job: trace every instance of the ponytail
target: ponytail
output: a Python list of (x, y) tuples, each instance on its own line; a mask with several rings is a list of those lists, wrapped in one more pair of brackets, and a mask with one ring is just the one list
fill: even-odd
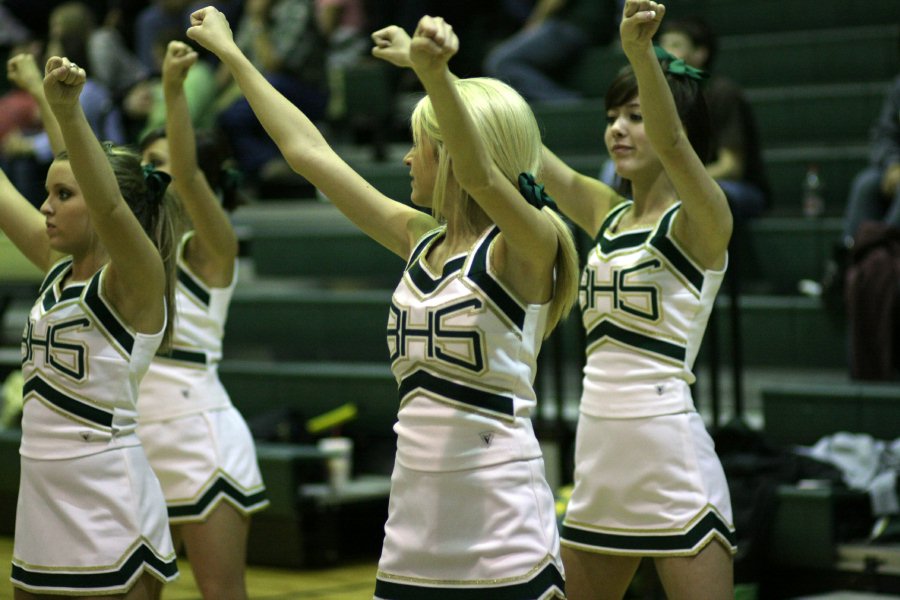
[(170, 347), (176, 318), (175, 292), (177, 265), (177, 251), (181, 236), (186, 230), (187, 220), (181, 206), (168, 186), (169, 178), (165, 173), (141, 166), (141, 157), (127, 148), (104, 144), (104, 148), (116, 177), (120, 192), (144, 230), (158, 249), (164, 266), (165, 282), (166, 325), (160, 350), (164, 352)]

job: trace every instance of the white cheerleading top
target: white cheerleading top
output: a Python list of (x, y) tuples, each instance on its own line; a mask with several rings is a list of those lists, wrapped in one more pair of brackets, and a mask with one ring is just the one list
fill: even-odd
[(622, 216), (634, 204), (629, 201), (616, 206), (607, 216), (598, 233), (597, 244), (590, 253), (581, 279), (579, 299), (586, 336), (586, 353), (581, 410), (588, 415), (615, 418), (646, 417), (694, 410), (689, 387), (695, 380), (692, 370), (725, 270), (704, 270), (693, 261), (672, 237), (672, 223), (679, 213), (680, 202), (670, 208), (653, 228), (613, 233)]
[(106, 269), (105, 265), (86, 282), (71, 282), (63, 288), (62, 284), (71, 270), (72, 260), (68, 257), (55, 264), (45, 278), (29, 316), (22, 338), (22, 367), (24, 380), (21, 455), (32, 459), (63, 459), (99, 453), (117, 447), (135, 446), (140, 444), (135, 432), (138, 386), (161, 342), (164, 329), (153, 335), (137, 333), (127, 325), (103, 296), (102, 283)]
[(530, 420), (536, 403), (533, 385), (537, 358), (544, 333), (549, 305), (523, 304), (497, 280), (490, 266), (491, 246), (500, 230), (494, 226), (486, 230), (466, 253), (447, 260), (441, 273), (433, 273), (424, 260), (432, 246), (447, 232), (444, 226), (427, 233), (416, 245), (391, 300), (387, 331), (392, 370), (399, 385), (400, 406), (395, 430), (398, 435), (397, 460), (406, 467), (426, 471), (458, 470), (542, 456)]
[(140, 422), (163, 420), (231, 406), (231, 401), (218, 376), (218, 365), (222, 357), (222, 346), (229, 305), (237, 282), (237, 264), (230, 284), (223, 288), (212, 288), (205, 285), (197, 275), (193, 273), (184, 258), (184, 249), (193, 232), (189, 232), (182, 238), (177, 255), (177, 282), (175, 296), (177, 311), (172, 345), (168, 352), (155, 357), (147, 374), (141, 382), (138, 406)]

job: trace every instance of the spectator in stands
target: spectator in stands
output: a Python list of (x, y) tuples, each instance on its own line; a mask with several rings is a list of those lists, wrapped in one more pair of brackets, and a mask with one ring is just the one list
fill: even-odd
[(29, 41), (33, 36), (34, 32), (21, 22), (15, 14), (4, 4), (0, 4), (0, 49), (5, 50), (20, 45)]
[[(42, 202), (44, 195), (42, 183), (47, 168), (55, 156), (46, 131), (34, 132), (13, 132), (8, 134), (4, 142), (3, 154), (0, 158), (13, 185), (37, 206)], [(88, 65), (92, 62), (89, 52), (91, 35), (95, 31), (93, 14), (87, 6), (80, 2), (67, 2), (54, 9), (49, 15), (49, 35), (45, 51), (46, 56), (68, 56), (77, 64)], [(92, 77), (88, 77), (79, 98), (87, 119), (98, 138), (118, 144), (125, 143), (126, 139), (121, 112), (107, 88)]]
[[(314, 0), (247, 0), (243, 15), (235, 30), (234, 39), (241, 51), (275, 88), (314, 121), (324, 117), (328, 98), (325, 64), (326, 44), (316, 24)], [(284, 164), (277, 147), (260, 124), (250, 105), (234, 85), (225, 95), (236, 98), (220, 113), (219, 126), (226, 132), (241, 170), (254, 182), (284, 174)]]
[(851, 184), (840, 239), (836, 242), (831, 259), (826, 263), (822, 284), (823, 304), (835, 313), (846, 317), (849, 347), (849, 364), (851, 378), (863, 380), (896, 380), (900, 369), (900, 333), (898, 282), (900, 278), (900, 74), (894, 80), (885, 97), (877, 120), (871, 130), (870, 163), (855, 176)]
[[(104, 85), (112, 95), (115, 103), (119, 104), (128, 91), (137, 83), (143, 81), (151, 74), (127, 45), (123, 37), (114, 24), (105, 22), (99, 26), (89, 21), (87, 44), (88, 67), (92, 78)], [(56, 9), (56, 19), (60, 21), (66, 18), (80, 19), (85, 6), (75, 2), (62, 5)], [(53, 28), (58, 26), (51, 21), (51, 40), (53, 36)]]
[(659, 60), (651, 41), (664, 19), (666, 6), (646, 0), (626, 0), (620, 27), (621, 44), (629, 64), (607, 88), (605, 143), (619, 175), (630, 183), (632, 199), (626, 200), (602, 182), (578, 173), (547, 151), (541, 176), (562, 211), (596, 243), (586, 258), (580, 296), (587, 355), (575, 446), (574, 486), (561, 533), (569, 600), (622, 599), (643, 557), (653, 560), (668, 599), (733, 599), (733, 554), (736, 548), (729, 488), (712, 440), (692, 400), (693, 365), (728, 265), (733, 219), (726, 196), (703, 164), (710, 141), (709, 121), (702, 91), (703, 73), (666, 54)]
[(326, 64), (329, 69), (338, 68), (352, 64), (358, 60), (361, 55), (368, 54), (369, 45), (368, 36), (368, 27), (364, 0), (315, 0), (317, 26), (327, 42), (327, 53)]
[(346, 110), (343, 92), (345, 88), (344, 71), (363, 57), (368, 58), (369, 41), (365, 4), (364, 0), (315, 0), (317, 26), (327, 43), (326, 64), (329, 94), (328, 117), (332, 120), (338, 120), (344, 117)]
[[(134, 20), (134, 45), (137, 55), (146, 68), (159, 75), (161, 67), (161, 62), (156, 54), (156, 43), (165, 32), (175, 30), (182, 32), (189, 26), (190, 13), (206, 4), (197, 0), (153, 0), (150, 4), (142, 7)], [(219, 0), (216, 5), (229, 19), (236, 20), (240, 17), (244, 4), (249, 3), (242, 0)], [(106, 0), (118, 4), (128, 4), (136, 0)], [(201, 59), (210, 58), (201, 54)], [(129, 7), (133, 13), (133, 7)]]
[(822, 282), (822, 297), (825, 304), (833, 313), (844, 315), (845, 280), (856, 238), (861, 225), (867, 221), (873, 221), (892, 228), (900, 228), (900, 75), (898, 75), (885, 96), (880, 113), (870, 132), (870, 163), (854, 177), (850, 187), (840, 239), (835, 242), (830, 259), (826, 262)]
[[(199, 60), (188, 71), (183, 85), (183, 89), (193, 127), (199, 130), (210, 130), (216, 127), (218, 90), (216, 71), (209, 61)], [(136, 139), (143, 140), (147, 134), (164, 127), (166, 120), (166, 108), (162, 79), (154, 76), (134, 88), (127, 98), (126, 113), (136, 122)], [(157, 62), (154, 72), (161, 72), (168, 46), (171, 41), (184, 41), (184, 28), (169, 30), (161, 30), (155, 46), (154, 53)]]
[(177, 549), (183, 541), (196, 582), (206, 600), (246, 600), (245, 563), (251, 515), (268, 505), (252, 436), (241, 414), (235, 409), (218, 376), (226, 317), (237, 280), (238, 239), (227, 214), (241, 203), (238, 174), (227, 166), (228, 157), (221, 144), (206, 136), (195, 138), (185, 88), (189, 70), (200, 64), (197, 53), (180, 41), (169, 42), (162, 69), (167, 117), (164, 130), (145, 137), (142, 143), (143, 162), (171, 174), (176, 195), (188, 216), (190, 231), (183, 236), (176, 252), (180, 282), (175, 293), (178, 315), (171, 352), (157, 355), (141, 383), (138, 408), (138, 434), (163, 490), (169, 509), (171, 532)]
[(734, 81), (713, 72), (718, 46), (718, 40), (711, 26), (700, 16), (687, 16), (664, 22), (660, 29), (659, 43), (662, 48), (691, 66), (711, 73), (705, 90), (712, 128), (712, 147), (707, 169), (724, 190), (736, 219), (742, 222), (762, 215), (770, 204), (770, 193), (753, 112), (741, 89)]
[[(31, 53), (25, 52), (13, 55), (7, 62), (7, 80), (20, 89), (10, 91), (0, 101), (0, 109), (4, 109), (3, 120), (6, 130), (0, 141), (0, 166), (18, 191), (36, 207), (40, 206), (45, 196), (41, 173), (50, 159), (39, 163), (35, 156), (36, 152), (37, 140), (48, 142), (47, 136), (42, 136), (43, 128), (38, 94), (42, 95), (42, 76)], [(52, 157), (49, 143), (46, 143), (47, 153)]]
[(131, 599), (159, 598), (162, 582), (174, 580), (178, 573), (162, 492), (136, 435), (137, 385), (160, 346), (166, 349), (174, 321), (174, 228), (169, 210), (172, 199), (166, 192), (167, 175), (143, 171), (138, 156), (122, 148), (101, 144), (91, 130), (78, 99), (86, 80), (85, 71), (65, 58), (53, 56), (45, 67), (44, 92), (52, 114), (44, 115), (47, 130), (58, 130), (66, 153), (58, 155), (48, 170), (46, 199), (39, 210), (29, 205), (0, 171), (0, 228), (26, 257), (46, 275), (45, 285), (30, 311), (22, 342), (24, 383), (27, 396), (22, 418), (21, 467), (11, 578), (17, 600), (61, 595)]
[(560, 77), (590, 45), (607, 45), (615, 36), (617, 17), (619, 13), (620, 0), (538, 0), (527, 22), (521, 31), (498, 45), (488, 55), (484, 64), (485, 73), (508, 83), (529, 101), (555, 102), (576, 100), (582, 97), (579, 91), (566, 87)]
[[(119, 109), (112, 89), (95, 75), (95, 71), (114, 77), (122, 77), (126, 82), (120, 89), (125, 89), (147, 73), (141, 69), (137, 69), (137, 79), (132, 80), (134, 64), (127, 57), (128, 51), (117, 42), (114, 34), (108, 35), (98, 30), (93, 12), (84, 2), (75, 1), (62, 3), (49, 14), (49, 32), (44, 56), (67, 56), (87, 70), (88, 79), (81, 94), (81, 102), (88, 120), (99, 138), (117, 144), (122, 144), (126, 142)], [(116, 81), (110, 81), (110, 85), (121, 85)], [(125, 61), (114, 66), (110, 63)], [(128, 71), (128, 75), (121, 74)]]
[(400, 385), (398, 442), (389, 513), (375, 594), (379, 598), (425, 598), (433, 596), (564, 598), (552, 494), (543, 474), (543, 459), (529, 419), (536, 400), (532, 384), (539, 347), (573, 303), (577, 288), (577, 258), (570, 232), (552, 210), (530, 174), (540, 167), (540, 132), (526, 102), (508, 86), (487, 78), (453, 81), (445, 64), (456, 51), (456, 36), (441, 18), (422, 18), (412, 43), (399, 27), (376, 33), (376, 54), (391, 44), (391, 31), (407, 42), (402, 52), (430, 94), (418, 104), (412, 118), (414, 146), (403, 159), (412, 172), (412, 203), (432, 209), (433, 215), (387, 198), (367, 183), (334, 152), (312, 122), (264, 79), (234, 44), (224, 18), (212, 7), (194, 14), (188, 36), (215, 52), (229, 67), (258, 115), (292, 167), (314, 184), (364, 232), (409, 263), (392, 299), (388, 326), (393, 368)]
[(879, 116), (871, 131), (870, 156), (870, 164), (857, 174), (852, 182), (845, 211), (842, 232), (842, 241), (847, 248), (851, 247), (859, 226), (866, 220), (880, 221), (891, 226), (900, 228), (900, 76), (897, 76), (885, 96)]
[(154, 0), (138, 13), (134, 29), (134, 44), (137, 55), (146, 68), (158, 73), (159, 65), (155, 51), (155, 47), (161, 32), (175, 29), (184, 30), (189, 23), (190, 8), (191, 0)]
[(31, 56), (31, 64), (39, 79), (36, 85), (41, 85), (42, 77), (35, 61), (41, 54), (41, 42), (30, 39), (14, 45), (11, 49), (7, 63), (7, 81), (15, 86), (0, 97), (0, 148), (3, 148), (4, 141), (8, 134), (38, 129), (41, 127), (39, 108), (35, 98), (26, 87), (27, 81), (20, 78), (29, 75), (17, 67), (25, 60), (25, 56)]

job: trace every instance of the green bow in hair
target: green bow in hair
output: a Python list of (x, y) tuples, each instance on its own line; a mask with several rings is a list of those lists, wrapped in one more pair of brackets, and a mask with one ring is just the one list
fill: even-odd
[(151, 199), (156, 206), (162, 201), (166, 190), (171, 180), (171, 176), (164, 172), (157, 170), (151, 162), (142, 166), (145, 182), (149, 191)]
[(659, 46), (654, 46), (654, 50), (657, 57), (660, 61), (666, 61), (667, 64), (666, 71), (672, 74), (687, 77), (695, 80), (701, 82), (709, 78), (709, 74), (703, 70), (695, 68), (689, 65), (682, 59), (677, 58)]
[(518, 187), (523, 196), (529, 204), (540, 210), (545, 206), (558, 213), (560, 212), (555, 202), (544, 190), (544, 185), (536, 183), (534, 177), (531, 173), (523, 172), (518, 177)]

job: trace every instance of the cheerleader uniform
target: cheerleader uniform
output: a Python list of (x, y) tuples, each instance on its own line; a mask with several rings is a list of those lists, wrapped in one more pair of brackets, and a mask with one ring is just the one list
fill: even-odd
[(417, 243), (391, 301), (387, 332), (393, 372), (399, 384), (398, 441), (384, 545), (378, 568), (375, 597), (380, 600), (443, 598), (463, 594), (465, 598), (524, 600), (562, 598), (564, 586), (553, 495), (545, 479), (542, 455), (530, 421), (536, 400), (533, 385), (536, 360), (544, 333), (549, 305), (522, 304), (496, 279), (490, 268), (491, 247), (500, 230), (493, 225), (484, 232), (467, 253), (449, 259), (438, 274), (424, 260), (432, 246), (446, 234), (445, 226), (428, 233)]
[(190, 269), (183, 255), (190, 233), (182, 239), (178, 250), (176, 298), (177, 317), (172, 348), (167, 354), (156, 356), (141, 384), (138, 406), (139, 434), (150, 462), (162, 486), (171, 523), (202, 522), (220, 502), (226, 501), (245, 516), (261, 510), (268, 504), (251, 434), (243, 417), (233, 405), (218, 376), (227, 311), (237, 280), (237, 266), (231, 283), (225, 288), (208, 288)]
[(689, 386), (695, 379), (692, 369), (725, 270), (705, 270), (694, 263), (671, 236), (672, 224), (679, 214), (680, 203), (670, 208), (653, 228), (613, 233), (632, 202), (625, 202), (614, 208), (603, 222), (582, 276), (579, 297), (587, 339), (587, 357), (576, 440), (574, 488), (563, 523), (562, 544), (580, 550), (618, 555), (655, 556), (686, 556), (695, 554), (715, 539), (732, 552), (736, 551), (729, 492), (722, 467), (700, 415), (695, 410)]
[(53, 266), (42, 284), (37, 301), (31, 309), (22, 340), (24, 390), (21, 453), (22, 470), (17, 509), (11, 580), (14, 586), (36, 594), (93, 595), (126, 593), (145, 571), (165, 582), (177, 577), (176, 559), (170, 535), (162, 492), (136, 434), (136, 406), (138, 385), (162, 339), (163, 331), (151, 335), (134, 332), (102, 295), (105, 265), (86, 282), (65, 282), (73, 263), (68, 257)]

